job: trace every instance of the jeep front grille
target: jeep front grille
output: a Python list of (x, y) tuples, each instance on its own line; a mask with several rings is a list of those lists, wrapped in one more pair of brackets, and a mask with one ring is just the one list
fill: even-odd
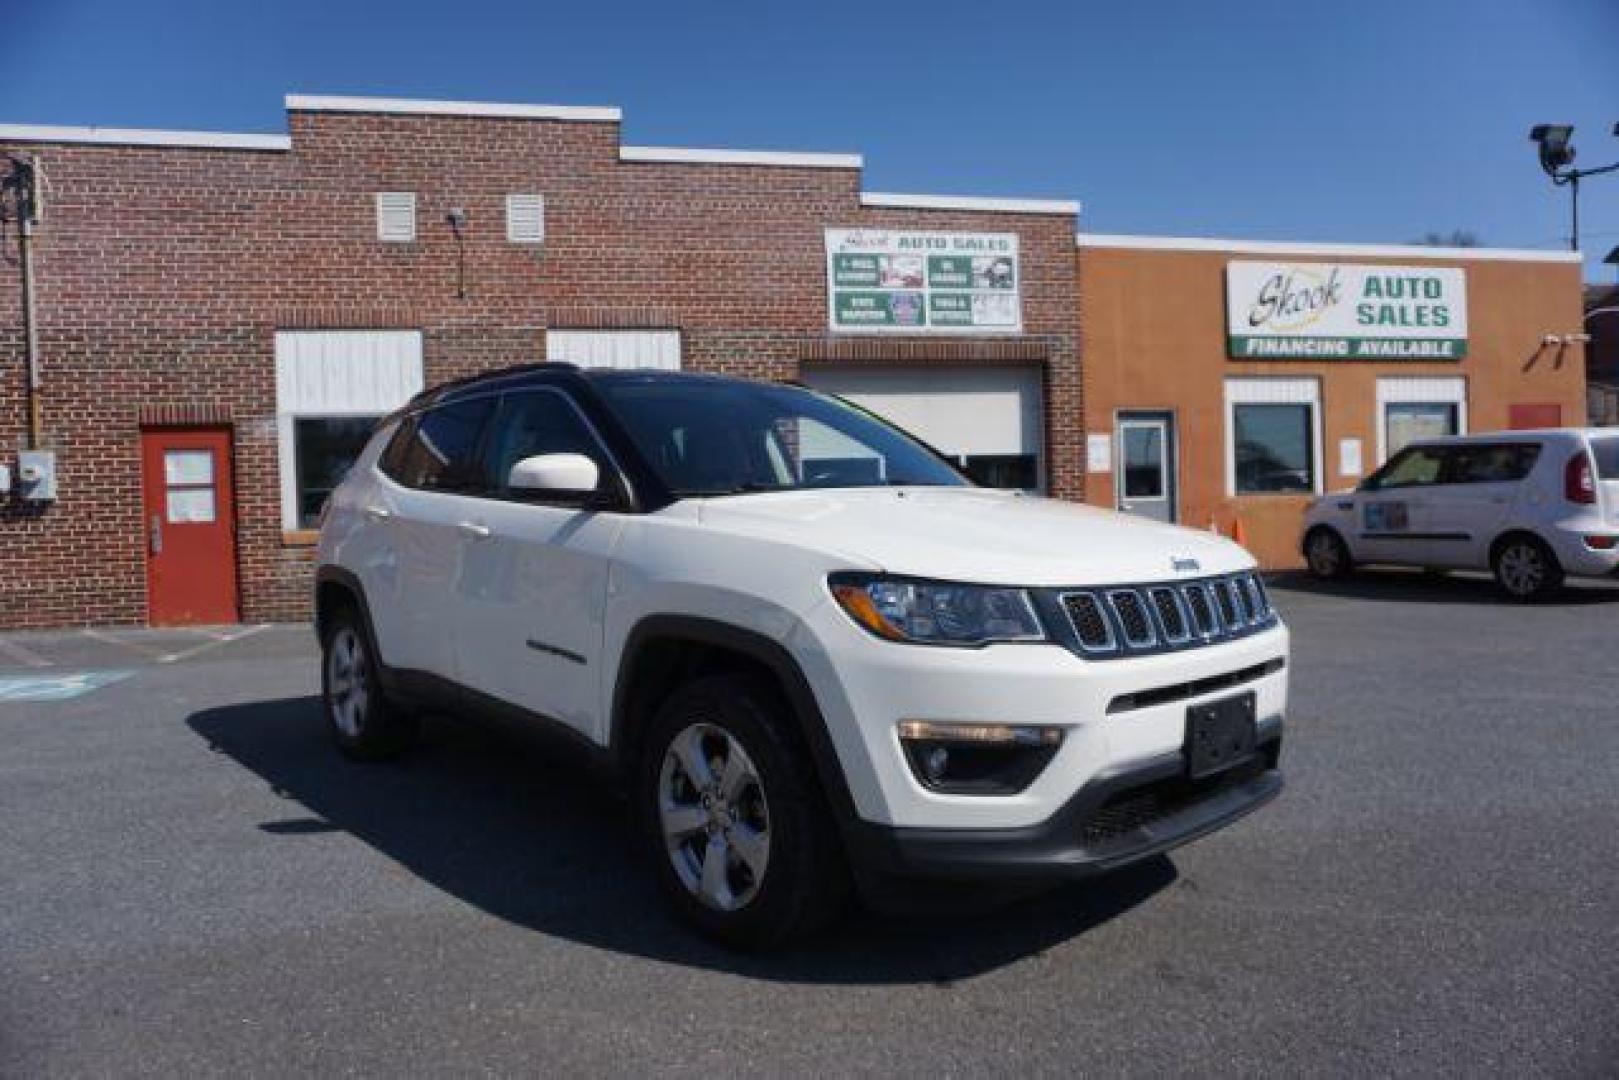
[(1073, 644), (1082, 655), (1099, 658), (1199, 647), (1228, 641), (1271, 627), (1277, 620), (1262, 583), (1256, 573), (1246, 572), (1195, 581), (1060, 591), (1060, 602), (1073, 630)]

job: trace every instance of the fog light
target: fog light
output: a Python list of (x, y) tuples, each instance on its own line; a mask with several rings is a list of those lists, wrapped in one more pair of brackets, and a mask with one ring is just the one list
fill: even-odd
[(929, 789), (947, 793), (995, 795), (1013, 794), (1026, 788), (1050, 761), (1063, 741), (1064, 729), (1050, 726), (961, 723), (908, 720), (898, 724), (898, 734), (909, 765), (919, 781)]

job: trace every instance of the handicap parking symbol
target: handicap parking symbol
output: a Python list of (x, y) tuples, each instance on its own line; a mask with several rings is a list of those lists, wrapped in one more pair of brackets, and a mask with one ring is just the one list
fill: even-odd
[(71, 700), (132, 675), (129, 670), (112, 670), (0, 678), (0, 703), (17, 702), (46, 702)]

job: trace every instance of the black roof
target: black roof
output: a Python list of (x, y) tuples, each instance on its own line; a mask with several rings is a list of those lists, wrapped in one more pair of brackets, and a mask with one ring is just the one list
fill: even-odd
[(411, 410), (485, 392), (537, 385), (576, 383), (596, 384), (629, 383), (689, 383), (742, 384), (756, 381), (733, 376), (669, 371), (656, 369), (583, 369), (573, 363), (562, 361), (546, 361), (511, 366), (482, 372), (446, 382), (424, 390), (411, 399), (405, 410)]

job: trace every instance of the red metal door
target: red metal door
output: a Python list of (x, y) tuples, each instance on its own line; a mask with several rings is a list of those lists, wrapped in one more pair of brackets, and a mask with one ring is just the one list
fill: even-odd
[(166, 428), (142, 430), (144, 528), (147, 553), (148, 615), (151, 625), (230, 624), (238, 619), (230, 431), (223, 428)]

